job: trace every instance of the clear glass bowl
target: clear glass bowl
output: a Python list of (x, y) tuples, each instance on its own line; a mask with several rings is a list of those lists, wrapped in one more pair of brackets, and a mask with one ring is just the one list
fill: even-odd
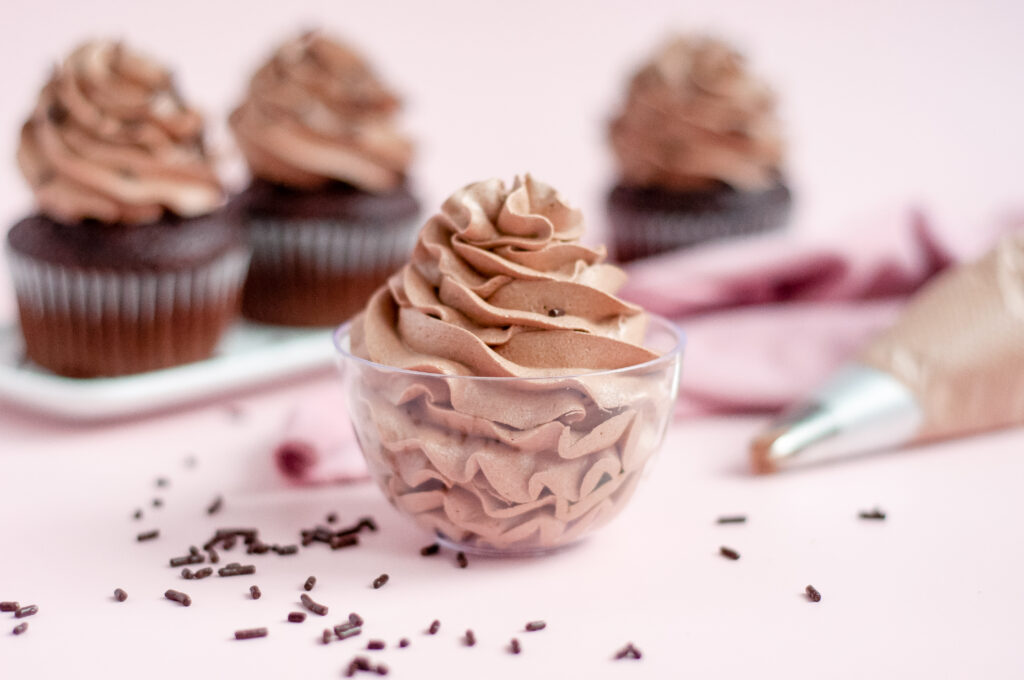
[(652, 315), (644, 346), (661, 353), (657, 359), (627, 368), (545, 378), (498, 378), (442, 375), (394, 368), (353, 356), (349, 344), (350, 323), (342, 325), (334, 335), (351, 421), (371, 474), (392, 504), (451, 547), (477, 554), (518, 555), (543, 553), (573, 543), (614, 517), (627, 504), (646, 466), (663, 441), (678, 390), (683, 344), (682, 334), (670, 321)]

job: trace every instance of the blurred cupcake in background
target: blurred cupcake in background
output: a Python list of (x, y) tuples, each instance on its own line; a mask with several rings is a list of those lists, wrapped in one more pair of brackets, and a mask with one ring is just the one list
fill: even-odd
[(781, 168), (784, 152), (774, 95), (764, 83), (749, 72), (745, 58), (728, 45), (711, 37), (689, 36), (668, 40), (632, 78), (622, 111), (611, 124), (610, 139), (618, 162), (619, 180), (608, 197), (612, 253), (618, 261), (629, 261), (715, 239), (767, 231), (781, 227), (788, 217), (791, 199)]
[(358, 54), (319, 32), (309, 32), (282, 45), (251, 79), (245, 99), (231, 115), (229, 122), (253, 176), (250, 185), (233, 200), (231, 212), (246, 228), (254, 252), (243, 295), (243, 315), (256, 321), (285, 325), (318, 326), (338, 324), (363, 307), (373, 291), (402, 264), (415, 240), (419, 206), (408, 186), (406, 174), (414, 150), (408, 138), (396, 128), (395, 117), (401, 103)]
[(249, 256), (240, 230), (222, 218), (224, 194), (204, 146), (202, 117), (184, 102), (165, 68), (116, 41), (94, 41), (81, 45), (53, 71), (21, 133), (17, 156), (20, 168), (34, 192), (39, 212), (16, 223), (8, 233), (8, 253), (28, 359), (57, 373), (77, 377), (110, 376), (148, 371), (209, 357), (226, 326), (235, 316)]

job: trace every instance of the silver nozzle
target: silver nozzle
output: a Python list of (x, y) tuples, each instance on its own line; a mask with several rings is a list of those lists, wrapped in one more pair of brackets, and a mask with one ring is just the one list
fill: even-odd
[(823, 461), (857, 453), (895, 447), (912, 441), (922, 422), (922, 412), (914, 396), (909, 389), (890, 374), (858, 363), (845, 366), (808, 401), (788, 410), (752, 441), (751, 448), (751, 462), (756, 472), (765, 473), (795, 464)]

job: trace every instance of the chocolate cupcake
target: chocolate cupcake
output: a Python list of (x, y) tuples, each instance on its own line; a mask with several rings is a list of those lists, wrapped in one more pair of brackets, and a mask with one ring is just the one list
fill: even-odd
[(611, 125), (610, 136), (621, 176), (607, 199), (613, 257), (624, 262), (715, 239), (767, 231), (782, 227), (788, 216), (791, 199), (781, 168), (783, 149), (774, 96), (768, 87), (748, 72), (744, 58), (725, 43), (709, 37), (679, 37), (668, 42), (633, 76), (624, 108)]
[(243, 294), (243, 315), (254, 320), (277, 324), (311, 326), (338, 324), (363, 307), (370, 295), (404, 260), (414, 243), (419, 207), (405, 180), (413, 145), (393, 124), (400, 103), (356, 53), (317, 32), (308, 33), (284, 44), (252, 77), (246, 98), (232, 114), (229, 121), (253, 176), (250, 186), (232, 201), (231, 214), (245, 226), (254, 252)]
[(53, 72), (21, 134), (17, 160), (35, 195), (39, 212), (14, 224), (6, 239), (27, 357), (54, 372), (71, 377), (113, 376), (148, 371), (209, 357), (227, 324), (234, 318), (249, 256), (240, 230), (221, 217), (223, 192), (203, 145), (201, 117), (184, 103), (166, 69), (118, 43), (98, 40), (81, 45)]

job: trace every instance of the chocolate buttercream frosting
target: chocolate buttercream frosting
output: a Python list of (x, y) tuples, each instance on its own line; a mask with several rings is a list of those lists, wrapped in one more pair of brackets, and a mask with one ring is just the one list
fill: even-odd
[[(414, 515), (421, 524), (453, 540), (492, 548), (547, 547), (563, 544), (614, 515), (634, 489), (638, 474), (660, 439), (672, 389), (666, 368), (622, 372), (615, 370), (644, 364), (660, 356), (642, 345), (648, 318), (641, 309), (614, 296), (625, 277), (619, 268), (603, 263), (605, 249), (582, 246), (583, 218), (550, 187), (526, 175), (509, 188), (499, 180), (479, 182), (456, 192), (424, 226), (410, 262), (372, 297), (366, 312), (354, 321), (350, 340), (353, 355), (404, 371), (354, 364), (352, 400), (365, 454), (382, 487), (396, 505)], [(475, 380), (466, 376), (507, 379)]]
[(20, 168), (33, 190), (41, 211), (60, 222), (74, 223), (89, 219), (110, 223), (145, 223), (158, 221), (167, 211), (183, 218), (207, 214), (222, 204), (223, 192), (203, 145), (201, 116), (183, 102), (167, 69), (115, 41), (93, 41), (80, 46), (56, 68), (40, 94), (32, 115), (22, 128), (17, 157)]
[(366, 62), (351, 49), (314, 30), (282, 45), (252, 77), (244, 102), (231, 113), (230, 124), (254, 176), (298, 189), (315, 189), (337, 180), (371, 192), (385, 192), (402, 184), (412, 155), (412, 144), (396, 127), (394, 119), (400, 103), (397, 97), (382, 84)]
[(682, 191), (704, 189), (721, 183), (739, 190), (763, 190), (779, 182), (783, 148), (774, 95), (764, 83), (749, 72), (745, 59), (728, 45), (711, 37), (693, 36), (672, 38), (632, 78), (623, 110), (611, 124), (610, 135), (624, 185), (653, 186)]

